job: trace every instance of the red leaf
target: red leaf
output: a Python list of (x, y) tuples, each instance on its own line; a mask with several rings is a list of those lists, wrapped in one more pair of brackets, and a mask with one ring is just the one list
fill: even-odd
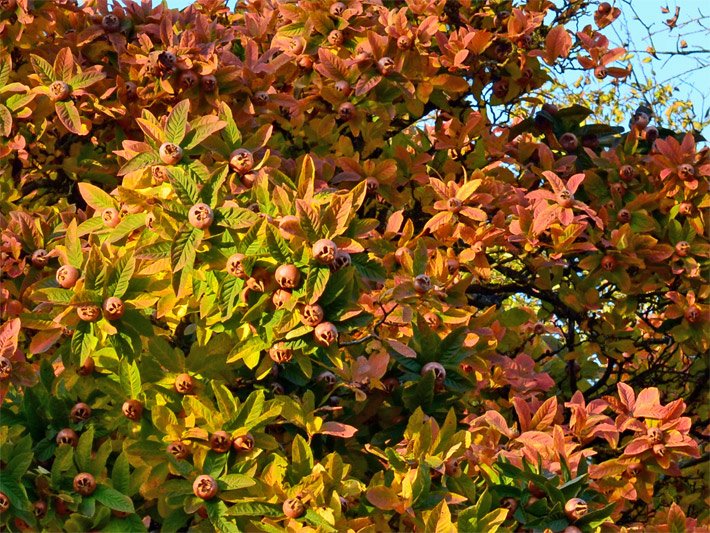
[(400, 499), (394, 491), (393, 489), (385, 486), (378, 486), (368, 489), (366, 495), (368, 500), (376, 507), (383, 510), (393, 510), (397, 508), (401, 505)]
[(333, 421), (329, 421), (324, 423), (323, 424), (319, 432), (319, 433), (324, 434), (335, 436), (343, 438), (351, 438), (357, 433), (358, 429), (352, 426)]
[(21, 322), (19, 318), (15, 318), (0, 326), (0, 356), (11, 359), (17, 349), (19, 332), (20, 332)]

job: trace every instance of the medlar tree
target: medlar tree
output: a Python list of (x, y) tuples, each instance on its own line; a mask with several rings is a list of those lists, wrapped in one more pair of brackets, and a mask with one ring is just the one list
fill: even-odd
[[(0, 520), (5, 530), (279, 530), (305, 527), (326, 531), (563, 531), (690, 530), (708, 522), (701, 498), (707, 454), (708, 255), (706, 226), (710, 153), (698, 135), (656, 127), (652, 110), (641, 105), (624, 126), (594, 123), (585, 105), (554, 105), (541, 96), (559, 69), (576, 68), (622, 81), (630, 72), (600, 29), (613, 23), (620, 11), (609, 3), (492, 0), (239, 2), (233, 11), (220, 0), (199, 0), (182, 11), (133, 1), (3, 1), (0, 19), (0, 209), (0, 402)], [(570, 30), (591, 8), (595, 25)]]

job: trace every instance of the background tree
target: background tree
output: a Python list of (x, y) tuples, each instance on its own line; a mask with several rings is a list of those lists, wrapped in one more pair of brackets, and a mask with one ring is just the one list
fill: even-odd
[(631, 74), (625, 49), (612, 46), (604, 35), (622, 12), (608, 3), (526, 1), (248, 2), (231, 9), (218, 0), (201, 0), (181, 11), (149, 3), (16, 1), (2, 3), (0, 81), (1, 244), (0, 331), (0, 520), (8, 530), (277, 530), (307, 526), (314, 530), (615, 531), (631, 526), (680, 531), (705, 524), (708, 351), (708, 153), (699, 135), (658, 124), (656, 104), (635, 106), (618, 127), (593, 117), (602, 101), (557, 105), (544, 94), (566, 69), (579, 68), (598, 78), (624, 80)]

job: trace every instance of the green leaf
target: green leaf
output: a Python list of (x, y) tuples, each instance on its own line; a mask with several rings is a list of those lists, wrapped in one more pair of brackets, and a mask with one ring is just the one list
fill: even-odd
[(92, 425), (82, 433), (77, 444), (74, 456), (77, 466), (81, 472), (85, 472), (89, 470), (90, 466), (94, 434), (94, 427)]
[(96, 211), (102, 211), (103, 209), (116, 207), (116, 201), (106, 192), (93, 184), (86, 182), (79, 182), (77, 185), (80, 193), (85, 202)]
[(279, 517), (283, 516), (283, 511), (281, 505), (256, 502), (236, 502), (228, 507), (225, 515), (232, 516), (244, 516), (267, 517)]
[(118, 261), (109, 278), (108, 293), (116, 297), (122, 297), (126, 292), (129, 286), (130, 281), (134, 273), (136, 264), (135, 258), (131, 252), (125, 255)]
[(203, 231), (195, 228), (190, 225), (184, 225), (175, 236), (171, 250), (171, 266), (173, 273), (182, 269), (188, 264), (191, 268), (194, 263), (196, 255), (196, 248), (201, 239)]
[(82, 121), (78, 110), (75, 104), (71, 101), (60, 101), (55, 103), (55, 110), (61, 122), (70, 132), (83, 136), (89, 134), (89, 129)]
[(291, 251), (286, 241), (279, 234), (278, 235), (272, 225), (267, 226), (266, 237), (268, 247), (272, 257), (279, 263), (288, 263), (292, 262), (292, 258)]
[(157, 152), (152, 151), (148, 152), (143, 152), (138, 154), (123, 165), (119, 170), (117, 174), (119, 177), (135, 171), (147, 168), (153, 165), (162, 164), (162, 162)]
[(73, 55), (69, 47), (64, 47), (56, 55), (54, 59), (53, 69), (56, 79), (64, 81), (68, 83), (71, 79), (71, 75), (74, 69), (75, 63)]
[(200, 201), (199, 189), (193, 173), (186, 172), (182, 167), (171, 166), (166, 168), (169, 180), (179, 200), (186, 206), (191, 206)]
[(79, 269), (82, 267), (84, 259), (82, 249), (81, 242), (78, 236), (77, 222), (76, 219), (72, 219), (65, 232), (65, 244), (67, 251), (67, 257), (69, 264)]
[(141, 392), (141, 379), (139, 370), (135, 362), (131, 362), (129, 363), (127, 359), (122, 359), (120, 367), (120, 381), (122, 389), (129, 398), (137, 399)]
[(146, 213), (136, 213), (134, 214), (129, 214), (123, 217), (123, 218), (116, 227), (112, 229), (107, 240), (110, 243), (115, 243), (121, 240), (137, 230), (146, 227)]
[(0, 57), (0, 89), (6, 86), (9, 80), (10, 74), (12, 71), (12, 61), (11, 56), (5, 53)]
[(105, 78), (106, 74), (102, 72), (94, 71), (87, 71), (75, 75), (69, 82), (69, 84), (73, 90), (83, 89), (92, 85)]
[(251, 477), (246, 475), (240, 474), (228, 474), (219, 478), (220, 485), (224, 484), (224, 490), (234, 490), (254, 486), (257, 482)]
[(98, 341), (91, 333), (91, 324), (87, 322), (80, 322), (72, 336), (71, 347), (72, 352), (83, 361), (94, 349)]
[(292, 453), (292, 463), (291, 468), (295, 481), (299, 481), (309, 475), (312, 471), (314, 463), (314, 458), (310, 447), (304, 438), (300, 435), (296, 435), (292, 443), (291, 451)]
[(224, 121), (222, 121), (213, 115), (206, 116), (200, 117), (191, 123), (191, 129), (187, 135), (187, 140), (184, 147), (186, 150), (190, 150), (196, 147), (211, 135), (223, 129), (228, 124)]
[(324, 292), (330, 278), (330, 271), (328, 268), (316, 267), (311, 267), (308, 272), (305, 285), (305, 290), (310, 304), (315, 304)]
[(165, 133), (167, 141), (179, 145), (183, 140), (187, 131), (188, 121), (188, 115), (190, 108), (190, 102), (186, 98), (174, 106), (166, 121)]
[(241, 143), (242, 138), (240, 132), (235, 123), (231, 109), (225, 101), (220, 102), (219, 116), (220, 120), (226, 123), (225, 127), (223, 131), (224, 136), (229, 144), (234, 147), (238, 147)]
[(20, 452), (15, 451), (6, 466), (3, 468), (2, 473), (3, 477), (19, 481), (24, 477), (32, 461), (34, 455), (32, 451)]
[(54, 69), (46, 60), (37, 55), (31, 54), (30, 57), (30, 62), (35, 72), (45, 86), (49, 86), (55, 79)]
[(129, 497), (114, 489), (103, 485), (98, 485), (93, 495), (98, 502), (113, 510), (131, 513), (135, 512), (134, 506), (132, 501)]
[(116, 459), (112, 471), (112, 484), (115, 489), (122, 493), (127, 493), (130, 486), (130, 470), (128, 457), (125, 452), (119, 455)]

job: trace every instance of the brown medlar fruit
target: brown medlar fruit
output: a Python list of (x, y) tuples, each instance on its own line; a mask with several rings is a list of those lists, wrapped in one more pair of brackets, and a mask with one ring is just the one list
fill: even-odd
[(218, 492), (218, 485), (215, 479), (208, 475), (199, 475), (193, 483), (193, 491), (194, 495), (204, 500), (208, 500), (214, 498)]
[(79, 402), (73, 406), (70, 412), (70, 417), (72, 421), (76, 423), (87, 420), (91, 417), (92, 411), (90, 406), (83, 402)]
[(56, 275), (56, 280), (58, 284), (62, 287), (66, 289), (71, 289), (76, 283), (79, 278), (80, 274), (78, 270), (71, 265), (63, 265), (57, 270)]
[(343, 121), (347, 122), (351, 120), (355, 117), (356, 111), (354, 104), (347, 102), (343, 102), (339, 107), (337, 113), (338, 118)]
[(315, 327), (323, 321), (324, 317), (324, 313), (323, 309), (320, 305), (316, 304), (311, 304), (305, 306), (301, 315), (301, 320), (303, 324), (308, 326)]
[(241, 279), (245, 279), (248, 277), (244, 269), (243, 262), (247, 255), (240, 253), (235, 253), (228, 258), (227, 263), (227, 272), (232, 275), (236, 277)]
[(347, 8), (346, 4), (342, 2), (336, 2), (332, 4), (331, 5), (329, 9), (330, 14), (335, 17), (340, 17)]
[(72, 91), (70, 85), (64, 81), (58, 80), (51, 83), (49, 87), (49, 97), (51, 101), (56, 102), (63, 101), (67, 100), (70, 96)]
[(288, 362), (292, 359), (293, 355), (292, 349), (287, 346), (285, 342), (276, 342), (269, 350), (269, 357), (278, 364), (282, 364)]
[(427, 292), (431, 289), (431, 279), (428, 275), (424, 274), (420, 274), (415, 277), (413, 282), (415, 291), (420, 294), (423, 294)]
[(254, 166), (254, 158), (252, 153), (248, 150), (243, 148), (240, 148), (235, 150), (230, 154), (229, 165), (231, 169), (240, 174), (245, 174), (251, 171)]
[(675, 250), (676, 254), (680, 257), (685, 257), (690, 253), (691, 247), (690, 243), (686, 241), (679, 241), (675, 246)]
[(304, 515), (306, 511), (305, 506), (299, 498), (290, 498), (283, 502), (282, 509), (285, 515), (289, 518), (295, 519), (300, 517)]
[(191, 70), (188, 70), (181, 72), (178, 78), (178, 85), (183, 91), (187, 91), (198, 84), (199, 79), (197, 74)]
[(37, 249), (32, 253), (31, 258), (31, 262), (34, 267), (39, 269), (44, 268), (47, 264), (49, 260), (48, 253), (45, 249)]
[(429, 362), (424, 365), (421, 369), (420, 373), (423, 377), (426, 373), (431, 372), (434, 374), (435, 380), (438, 384), (444, 383), (446, 376), (446, 371), (444, 367), (440, 363), (436, 362)]
[(578, 498), (572, 498), (567, 501), (564, 507), (565, 514), (569, 520), (573, 522), (578, 520), (588, 513), (588, 506), (585, 500)]
[(339, 47), (344, 43), (345, 38), (344, 33), (339, 30), (332, 30), (329, 34), (327, 38), (328, 42), (333, 46)]
[(232, 445), (232, 440), (231, 435), (224, 431), (220, 430), (215, 432), (211, 435), (209, 440), (210, 446), (213, 451), (217, 453), (224, 453), (228, 452)]
[(205, 203), (197, 203), (190, 208), (188, 215), (188, 222), (194, 227), (198, 229), (207, 229), (212, 223), (214, 219), (214, 214), (212, 209)]
[(83, 496), (88, 496), (92, 494), (96, 489), (96, 482), (92, 474), (86, 473), (79, 473), (74, 477), (73, 481), (73, 485), (74, 491), (78, 493)]
[(101, 310), (99, 306), (92, 304), (85, 304), (77, 307), (77, 314), (81, 321), (92, 322), (98, 320), (101, 315)]
[(395, 64), (394, 60), (390, 57), (385, 56), (379, 59), (377, 63), (377, 67), (380, 73), (384, 76), (386, 76), (393, 72), (394, 68), (395, 68)]
[(690, 324), (696, 324), (702, 321), (702, 317), (703, 318), (701, 309), (697, 305), (692, 305), (685, 310), (684, 316)]
[(116, 32), (120, 30), (121, 23), (119, 18), (114, 14), (111, 13), (106, 15), (102, 18), (101, 25), (104, 30), (108, 33), (112, 33)]
[(623, 209), (619, 210), (617, 214), (617, 219), (620, 223), (624, 224), (630, 222), (632, 217), (631, 212), (627, 209)]
[(217, 78), (213, 75), (206, 75), (201, 77), (200, 82), (201, 88), (203, 92), (207, 93), (211, 93), (215, 91), (217, 87)]
[(69, 428), (65, 428), (60, 430), (56, 436), (55, 441), (58, 446), (65, 445), (69, 445), (75, 448), (78, 442), (78, 435), (73, 429)]
[(292, 297), (291, 291), (284, 289), (280, 288), (273, 292), (272, 298), (272, 302), (274, 306), (277, 310), (283, 308)]
[(162, 162), (166, 165), (174, 165), (178, 164), (181, 160), (183, 156), (183, 149), (175, 143), (167, 142), (161, 145), (159, 149), (159, 156)]
[(570, 132), (566, 132), (560, 137), (559, 142), (563, 149), (568, 152), (576, 151), (578, 149), (579, 143), (578, 139), (576, 135)]
[(249, 432), (245, 435), (240, 435), (234, 438), (232, 445), (235, 451), (240, 452), (249, 452), (253, 450), (255, 443), (253, 436)]
[(296, 266), (292, 264), (286, 264), (279, 266), (275, 272), (275, 278), (280, 287), (286, 289), (294, 289), (298, 287), (300, 280), (300, 272)]
[(119, 211), (114, 208), (105, 208), (102, 212), (101, 217), (105, 226), (109, 228), (115, 228), (119, 224), (121, 220)]
[(7, 380), (11, 376), (12, 370), (12, 364), (10, 360), (4, 356), (0, 356), (0, 381)]
[(320, 239), (312, 246), (312, 253), (315, 259), (324, 264), (331, 264), (334, 260), (338, 249), (336, 244), (332, 240), (326, 239)]
[(177, 375), (174, 382), (174, 387), (177, 393), (185, 395), (189, 394), (193, 391), (194, 387), (194, 380), (188, 373), (182, 373)]
[(125, 307), (123, 302), (120, 298), (113, 296), (106, 298), (103, 304), (103, 308), (104, 316), (107, 320), (118, 320), (123, 316), (125, 311)]
[[(351, 94), (352, 90), (351, 86), (349, 82), (345, 80), (340, 80), (335, 83), (335, 88), (343, 97), (347, 98)], [(354, 111), (354, 106), (353, 109)]]
[(143, 410), (143, 406), (139, 400), (133, 399), (129, 399), (123, 403), (122, 408), (122, 412), (125, 417), (132, 421), (137, 421), (141, 418)]
[(189, 456), (189, 451), (186, 445), (180, 441), (174, 441), (169, 444), (167, 448), (167, 452), (173, 456), (178, 460), (186, 460)]
[(321, 345), (327, 347), (338, 341), (338, 331), (335, 325), (330, 322), (322, 322), (315, 327), (314, 334), (316, 341)]

